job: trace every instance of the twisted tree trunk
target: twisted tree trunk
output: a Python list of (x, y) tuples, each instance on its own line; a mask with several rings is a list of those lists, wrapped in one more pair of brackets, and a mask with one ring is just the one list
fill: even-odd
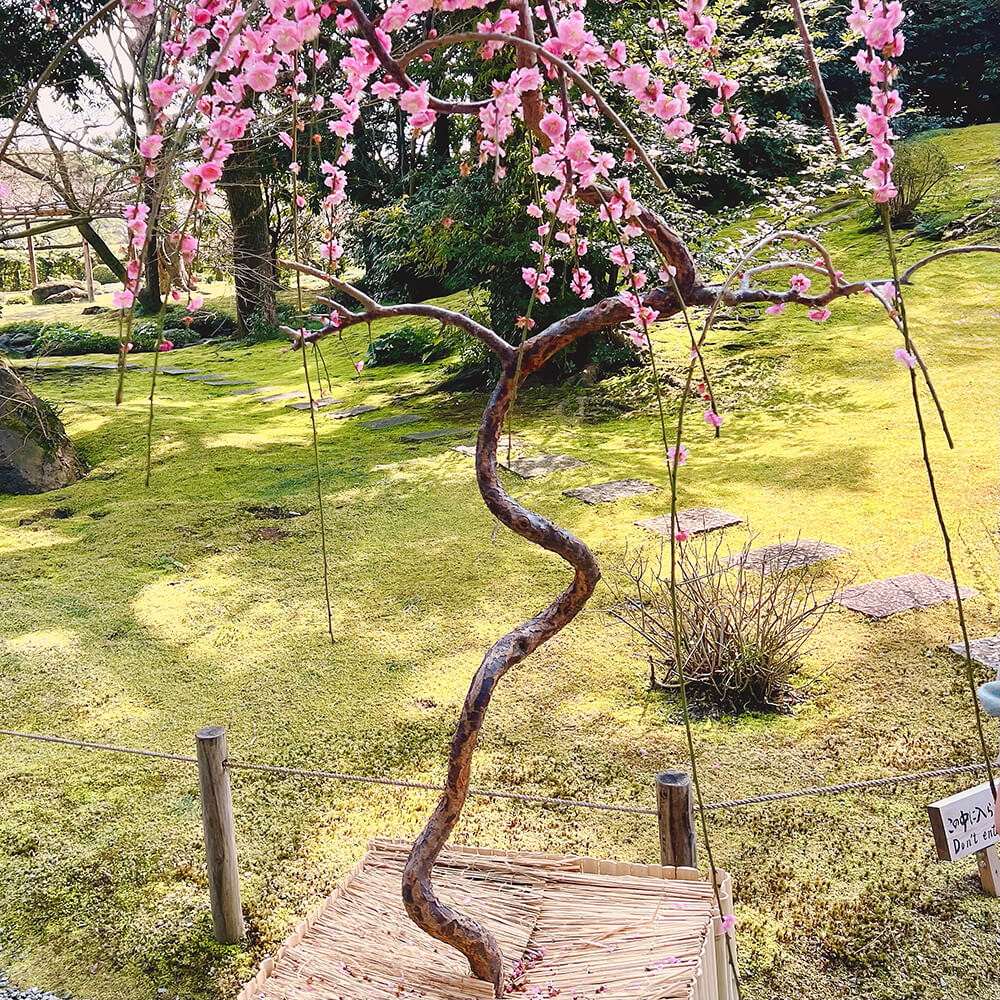
[(561, 556), (575, 570), (571, 583), (547, 608), (497, 641), (488, 651), (468, 691), (452, 745), (444, 794), (425, 828), (415, 843), (404, 870), (403, 897), (407, 912), (416, 923), (434, 937), (458, 948), (468, 957), (473, 974), (492, 983), (498, 997), (503, 993), (503, 954), (491, 934), (476, 921), (437, 901), (431, 881), (431, 870), (459, 818), (468, 790), (472, 760), (487, 708), (498, 681), (510, 669), (572, 621), (591, 596), (601, 575), (595, 556), (582, 540), (514, 501), (503, 488), (497, 474), (496, 454), (500, 433), (515, 392), (516, 358), (508, 358), (483, 417), (477, 441), (476, 470), (479, 489), (489, 509), (504, 525), (530, 541)]

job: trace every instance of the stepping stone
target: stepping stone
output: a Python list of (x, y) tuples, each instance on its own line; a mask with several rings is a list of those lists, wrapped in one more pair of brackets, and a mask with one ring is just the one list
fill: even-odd
[[(925, 574), (912, 574), (850, 587), (834, 596), (834, 602), (872, 618), (881, 619), (897, 613), (924, 607), (954, 599), (954, 589), (951, 583)], [(974, 597), (977, 591), (961, 586), (960, 591), (962, 598)]]
[[(691, 536), (722, 529), (743, 523), (741, 518), (723, 510), (715, 508), (696, 507), (677, 512), (678, 529), (688, 532)], [(635, 525), (669, 537), (670, 533), (670, 515), (660, 516), (635, 522)]]
[[(475, 458), (476, 452), (476, 441), (469, 444), (465, 444), (456, 446), (450, 449), (465, 456)], [(523, 451), (531, 445), (523, 439), (513, 438), (509, 441), (510, 452), (519, 452)], [(503, 435), (500, 440), (497, 451), (499, 456), (506, 456), (508, 448), (508, 441), (506, 435)]]
[(440, 429), (431, 431), (409, 433), (401, 436), (400, 440), (408, 443), (429, 441), (447, 437), (451, 437), (461, 434), (469, 433), (464, 429)]
[[(1000, 676), (1000, 636), (995, 637), (984, 637), (970, 640), (970, 650), (973, 660), (988, 668), (996, 670)], [(959, 642), (948, 646), (950, 650), (964, 659), (965, 655), (964, 643)]]
[(606, 502), (610, 502), (659, 491), (660, 487), (643, 481), (632, 479), (623, 480), (591, 485), (563, 491), (563, 495), (571, 497), (592, 505)]
[[(342, 401), (327, 397), (315, 399), (315, 404), (317, 408), (321, 408), (331, 405), (341, 405)], [(290, 408), (295, 410), (308, 411), (310, 408), (310, 404), (308, 400), (289, 404), (286, 408)]]
[(418, 415), (412, 414), (402, 414), (400, 415), (390, 416), (371, 421), (364, 422), (362, 426), (368, 429), (375, 430), (385, 429), (410, 423), (422, 421), (424, 418)]
[(306, 394), (302, 392), (285, 392), (267, 396), (261, 398), (260, 402), (265, 403), (286, 402), (290, 400), (305, 398)]
[(182, 368), (173, 366), (159, 368), (160, 373), (168, 375), (190, 375), (203, 373), (204, 370), (191, 368)]
[(583, 466), (587, 464), (567, 455), (544, 455), (540, 456), (512, 459), (509, 463), (501, 462), (501, 466), (523, 479), (528, 479), (540, 477), (556, 472)]
[(825, 542), (803, 539), (792, 542), (783, 542), (752, 551), (746, 554), (736, 554), (724, 560), (726, 565), (732, 566), (744, 561), (748, 568), (759, 571), (765, 576), (792, 569), (800, 568), (847, 554), (849, 550)]
[(379, 408), (375, 406), (359, 405), (347, 409), (343, 411), (338, 411), (325, 415), (333, 419), (345, 419), (377, 411)]
[(220, 380), (225, 377), (215, 374), (194, 374), (185, 376), (185, 380), (195, 382), (211, 382)]
[(256, 388), (241, 389), (229, 394), (234, 396), (251, 395), (262, 393), (271, 393), (276, 391), (278, 387), (254, 387)]
[(246, 380), (238, 380), (216, 379), (214, 380), (203, 380), (203, 384), (212, 386), (227, 387), (252, 384)]

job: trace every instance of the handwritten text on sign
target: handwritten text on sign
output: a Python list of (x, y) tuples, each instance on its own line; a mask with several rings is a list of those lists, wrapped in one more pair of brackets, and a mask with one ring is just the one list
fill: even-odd
[(956, 860), (984, 849), (1000, 842), (996, 829), (995, 804), (988, 781), (980, 785), (929, 805), (928, 810), (934, 835), (938, 857), (943, 860)]

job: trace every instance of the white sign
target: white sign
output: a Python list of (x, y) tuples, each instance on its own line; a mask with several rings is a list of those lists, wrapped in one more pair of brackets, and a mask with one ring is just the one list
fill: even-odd
[(996, 806), (989, 782), (980, 785), (929, 805), (928, 810), (934, 835), (938, 858), (944, 860), (956, 860), (990, 847), (1000, 842), (996, 827)]

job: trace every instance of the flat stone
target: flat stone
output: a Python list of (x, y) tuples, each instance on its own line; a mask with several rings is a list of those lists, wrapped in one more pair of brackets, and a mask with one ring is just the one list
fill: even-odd
[[(984, 637), (970, 640), (970, 649), (973, 660), (988, 668), (996, 670), (1000, 676), (1000, 636), (994, 637)], [(964, 643), (959, 642), (948, 646), (949, 650), (964, 658), (965, 654)]]
[[(454, 446), (451, 450), (468, 457), (475, 458), (476, 452), (476, 443), (474, 440), (472, 443)], [(510, 453), (518, 452), (522, 452), (531, 445), (523, 439), (511, 438), (509, 444)], [(505, 434), (501, 438), (498, 447), (498, 454), (506, 456), (508, 449), (508, 440)]]
[[(954, 599), (954, 589), (951, 583), (925, 574), (911, 574), (850, 587), (834, 596), (834, 602), (872, 618), (881, 619), (897, 613), (924, 607)], [(961, 586), (960, 593), (963, 598), (975, 596), (977, 591)]]
[[(696, 507), (677, 512), (677, 527), (691, 535), (696, 535), (722, 529), (743, 523), (741, 518), (731, 513), (715, 508)], [(670, 515), (660, 516), (635, 522), (636, 526), (642, 527), (669, 537), (670, 533)]]
[(296, 392), (285, 392), (262, 397), (260, 401), (264, 403), (286, 402), (290, 400), (305, 398), (306, 394), (302, 392)]
[(272, 393), (277, 391), (277, 387), (254, 387), (252, 388), (237, 390), (229, 394), (236, 396), (260, 394), (261, 393)]
[(620, 500), (659, 491), (660, 487), (643, 481), (632, 479), (623, 480), (591, 485), (563, 491), (563, 495), (578, 499), (588, 504), (595, 504)]
[(333, 419), (345, 419), (377, 411), (379, 408), (375, 406), (359, 405), (340, 411), (336, 411), (325, 415)]
[(188, 375), (201, 374), (205, 370), (192, 368), (182, 368), (173, 366), (159, 368), (160, 373), (168, 375)]
[(244, 380), (218, 379), (211, 380), (203, 380), (203, 384), (212, 386), (227, 387), (243, 385), (250, 385), (250, 381)]
[(382, 418), (375, 420), (365, 422), (361, 425), (368, 429), (375, 430), (385, 429), (415, 422), (419, 422), (425, 418), (414, 414), (401, 414)]
[(431, 431), (407, 433), (401, 436), (400, 440), (409, 443), (421, 442), (435, 440), (467, 433), (466, 429), (440, 429)]
[[(320, 408), (332, 405), (341, 405), (342, 401), (327, 397), (314, 399), (315, 407)], [(310, 402), (307, 400), (289, 404), (287, 408), (304, 411), (310, 410)]]
[(748, 568), (759, 571), (766, 576), (792, 569), (800, 568), (847, 554), (849, 550), (824, 542), (805, 539), (799, 539), (792, 542), (783, 542), (751, 551), (745, 555), (741, 553), (728, 557), (725, 561), (726, 565), (732, 566), (744, 561)]
[(502, 467), (524, 479), (538, 478), (556, 472), (584, 466), (586, 463), (567, 455), (544, 455), (532, 457), (524, 457), (511, 460), (509, 463), (501, 462)]
[(224, 377), (217, 374), (197, 374), (185, 376), (185, 380), (195, 382), (209, 382), (218, 381)]

